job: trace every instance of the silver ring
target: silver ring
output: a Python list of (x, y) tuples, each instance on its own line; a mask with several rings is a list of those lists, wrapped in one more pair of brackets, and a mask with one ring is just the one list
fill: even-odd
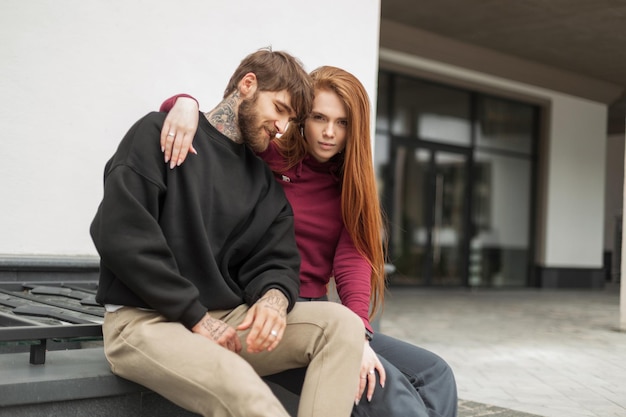
[(174, 137), (175, 135), (175, 133), (171, 132), (169, 132), (167, 136)]
[(369, 372), (369, 374), (374, 374), (375, 373), (374, 369), (370, 369)]
[(276, 330), (271, 330), (270, 335), (273, 337), (277, 337), (278, 333)]

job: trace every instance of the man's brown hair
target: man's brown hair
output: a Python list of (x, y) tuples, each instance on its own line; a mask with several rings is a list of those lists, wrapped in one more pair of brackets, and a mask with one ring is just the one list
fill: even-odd
[(312, 109), (313, 91), (311, 79), (304, 69), (300, 60), (283, 51), (272, 51), (270, 47), (261, 49), (244, 58), (232, 76), (224, 93), (224, 99), (235, 91), (242, 78), (248, 73), (254, 73), (257, 79), (258, 91), (270, 91), (274, 92), (287, 90), (291, 97), (291, 105), (296, 114), (296, 120), (299, 124), (308, 116)]

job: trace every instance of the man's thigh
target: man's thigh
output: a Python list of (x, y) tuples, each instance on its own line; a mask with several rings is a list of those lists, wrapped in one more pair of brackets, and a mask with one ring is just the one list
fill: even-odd
[(170, 322), (156, 312), (147, 312), (132, 308), (123, 308), (113, 313), (107, 313), (103, 327), (105, 346), (105, 352), (114, 373), (147, 387), (185, 408), (198, 412), (203, 411), (195, 408), (201, 398), (202, 408), (213, 410), (229, 408), (226, 413), (234, 412), (233, 407), (244, 407), (242, 398), (258, 398), (268, 402), (268, 407), (277, 407), (276, 415), (283, 415), (284, 412), (267, 387), (249, 364), (238, 355), (199, 335), (193, 333), (180, 323)]

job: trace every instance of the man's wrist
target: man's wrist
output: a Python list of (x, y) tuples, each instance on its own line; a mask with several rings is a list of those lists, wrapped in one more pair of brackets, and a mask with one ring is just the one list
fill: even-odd
[(265, 301), (269, 307), (270, 306), (275, 309), (280, 309), (282, 313), (286, 315), (289, 304), (289, 300), (286, 294), (281, 290), (276, 288), (272, 288), (263, 295), (259, 301)]
[(265, 293), (262, 298), (270, 296), (274, 297), (278, 296), (282, 296), (288, 303), (288, 298), (286, 294), (284, 292), (277, 288), (272, 288), (265, 292)]

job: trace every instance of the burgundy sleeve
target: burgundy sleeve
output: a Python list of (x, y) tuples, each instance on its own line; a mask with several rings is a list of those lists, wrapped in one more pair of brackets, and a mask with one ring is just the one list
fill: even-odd
[(373, 332), (372, 328), (369, 322), (369, 312), (371, 288), (371, 278), (372, 270), (370, 264), (363, 255), (359, 253), (345, 228), (343, 228), (335, 253), (334, 266), (334, 276), (338, 293), (341, 303), (358, 315), (363, 321), (366, 328), (371, 332)]
[(186, 97), (195, 100), (199, 108), (199, 103), (197, 99), (196, 100), (193, 96), (186, 94), (177, 94), (165, 100), (161, 105), (159, 111), (162, 112), (169, 112), (175, 104), (177, 99), (181, 97)]

